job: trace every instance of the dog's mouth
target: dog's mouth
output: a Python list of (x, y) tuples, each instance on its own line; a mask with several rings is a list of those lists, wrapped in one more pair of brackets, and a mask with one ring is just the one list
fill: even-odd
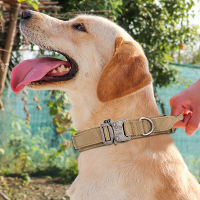
[(13, 68), (11, 75), (11, 87), (13, 91), (17, 94), (26, 86), (29, 85), (46, 83), (51, 82), (66, 81), (72, 79), (76, 74), (78, 70), (78, 66), (74, 59), (71, 58), (67, 55), (61, 53), (62, 55), (66, 57), (67, 61), (65, 61), (55, 58), (47, 57), (43, 57), (35, 59), (26, 60), (20, 63)]

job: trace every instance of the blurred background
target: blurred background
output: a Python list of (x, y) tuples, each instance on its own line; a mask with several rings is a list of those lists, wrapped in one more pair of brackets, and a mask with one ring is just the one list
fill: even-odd
[[(47, 56), (63, 59), (59, 54), (41, 49), (37, 46), (28, 42), (19, 31), (20, 13), (25, 9), (35, 10), (63, 20), (67, 20), (81, 14), (103, 16), (123, 27), (132, 37), (142, 45), (149, 62), (150, 70), (154, 80), (154, 91), (160, 114), (170, 114), (170, 98), (196, 81), (200, 78), (200, 16), (199, 12), (200, 4), (199, 0), (111, 0), (43, 0), (0, 0), (0, 191), (12, 199), (69, 199), (64, 191), (75, 178), (78, 173), (77, 161), (78, 153), (71, 143), (71, 138), (76, 132), (73, 126), (69, 110), (70, 106), (67, 95), (60, 91), (35, 91), (24, 89), (18, 96), (10, 90), (10, 75), (13, 67), (25, 59)], [(191, 172), (200, 182), (200, 129), (189, 138), (183, 130), (178, 129), (172, 136), (176, 144)], [(55, 196), (51, 196), (53, 188)], [(61, 187), (56, 184), (65, 184)]]

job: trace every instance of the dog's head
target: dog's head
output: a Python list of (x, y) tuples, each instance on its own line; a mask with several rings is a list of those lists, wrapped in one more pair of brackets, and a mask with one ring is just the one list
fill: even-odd
[(56, 89), (63, 90), (67, 92), (78, 92), (82, 93), (87, 90), (90, 94), (96, 95), (101, 102), (105, 102), (130, 94), (142, 88), (151, 83), (151, 76), (149, 72), (147, 60), (141, 47), (137, 42), (133, 40), (129, 34), (120, 27), (105, 18), (88, 15), (81, 15), (69, 21), (62, 21), (34, 11), (25, 10), (22, 14), (22, 18), (20, 27), (22, 32), (28, 40), (44, 49), (54, 51), (59, 53), (66, 57), (67, 61), (60, 60), (55, 58), (45, 57), (24, 61), (15, 67), (11, 75), (11, 86), (14, 92), (18, 93), (26, 86), (35, 89)]

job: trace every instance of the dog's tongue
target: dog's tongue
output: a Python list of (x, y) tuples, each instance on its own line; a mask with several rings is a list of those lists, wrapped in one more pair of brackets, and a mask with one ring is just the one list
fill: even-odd
[(20, 63), (13, 68), (11, 75), (11, 87), (14, 93), (15, 92), (17, 94), (27, 85), (31, 82), (41, 80), (48, 80), (48, 77), (44, 77), (48, 72), (62, 65), (64, 65), (68, 67), (72, 66), (71, 65), (69, 62), (60, 60), (55, 58), (45, 57), (41, 57), (41, 58), (26, 60)]

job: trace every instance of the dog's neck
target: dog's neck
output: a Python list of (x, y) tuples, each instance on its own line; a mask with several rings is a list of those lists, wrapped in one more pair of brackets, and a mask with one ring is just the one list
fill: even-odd
[(99, 102), (96, 96), (92, 97), (84, 97), (83, 95), (79, 97), (78, 96), (68, 95), (71, 102), (72, 106), (71, 112), (74, 126), (77, 130), (81, 131), (81, 130), (98, 126), (103, 123), (103, 121), (107, 119), (111, 119), (115, 121), (123, 119), (132, 119), (144, 116), (154, 116), (159, 114), (155, 100), (153, 92), (152, 85), (149, 85), (144, 88), (130, 95), (104, 103)]
[[(115, 121), (122, 119), (131, 119), (138, 118), (144, 116), (155, 116), (159, 114), (155, 99), (154, 97), (152, 85), (149, 85), (144, 88), (130, 95), (105, 103), (99, 103), (101, 102), (95, 104), (91, 97), (86, 99), (79, 99), (78, 97), (69, 96), (72, 106), (72, 116), (76, 129), (81, 130), (98, 126), (106, 119), (111, 119)], [(99, 169), (102, 163), (109, 165), (116, 160), (120, 159), (115, 157), (115, 155), (122, 156), (122, 160), (125, 155), (133, 159), (137, 159), (139, 155), (143, 152), (148, 148), (155, 150), (162, 151), (168, 147), (172, 142), (172, 138), (167, 135), (161, 135), (159, 136), (149, 137), (130, 141), (121, 143), (117, 145), (110, 145), (102, 147), (90, 149), (82, 152), (79, 157), (79, 168), (80, 172), (87, 173), (89, 168)], [(89, 158), (90, 162), (89, 163), (93, 162), (93, 166), (88, 166), (87, 161)], [(76, 116), (75, 113), (80, 113)], [(80, 101), (78, 103), (77, 97)], [(85, 103), (87, 99), (88, 103)]]

